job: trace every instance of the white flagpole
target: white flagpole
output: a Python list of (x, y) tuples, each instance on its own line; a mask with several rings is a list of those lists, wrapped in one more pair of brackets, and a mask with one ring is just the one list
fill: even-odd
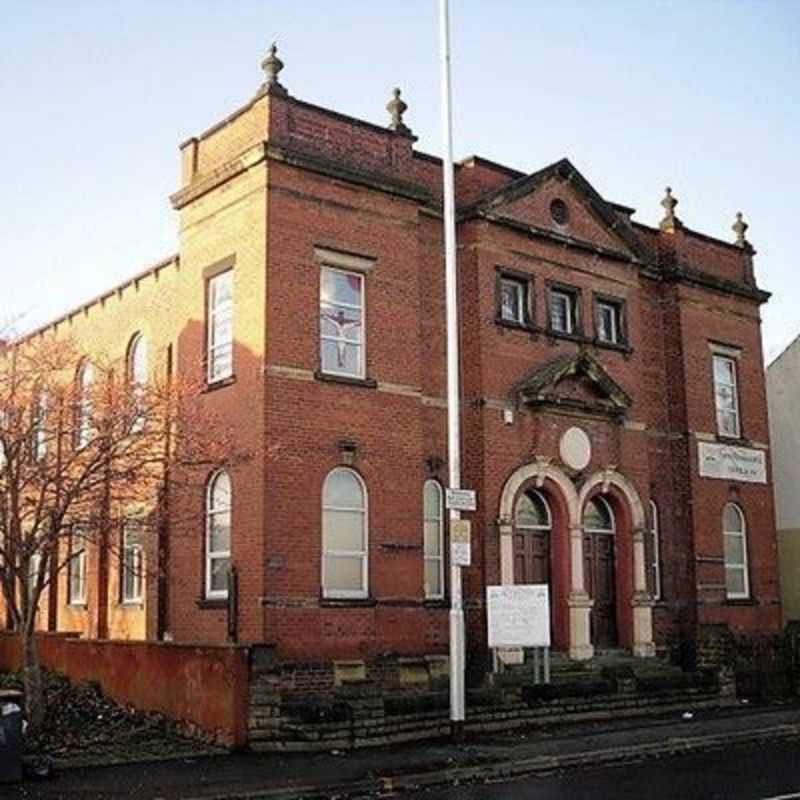
[[(452, 131), (449, 23), (448, 0), (440, 0), (440, 43), (443, 140), (444, 226), (446, 281), (448, 447), (449, 485), (452, 489), (461, 489), (459, 339), (455, 209)], [(454, 735), (458, 736), (465, 719), (465, 631), (462, 598), (461, 566), (454, 564), (451, 552), (451, 580), (450, 584), (451, 606), (449, 617), (450, 669), (450, 716)], [(451, 509), (450, 522), (460, 519), (460, 511)]]

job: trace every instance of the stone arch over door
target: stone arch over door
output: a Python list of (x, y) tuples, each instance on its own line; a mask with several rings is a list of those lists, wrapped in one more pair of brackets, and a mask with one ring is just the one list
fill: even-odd
[(570, 656), (577, 659), (590, 658), (594, 653), (589, 637), (589, 616), (591, 602), (584, 589), (582, 542), (582, 534), (578, 493), (573, 482), (566, 473), (546, 459), (538, 458), (533, 462), (519, 467), (507, 480), (501, 496), (498, 524), (500, 536), (501, 583), (514, 584), (514, 556), (513, 539), (515, 503), (521, 491), (528, 487), (538, 489), (551, 501), (551, 507), (558, 509), (561, 523), (553, 529), (551, 552), (556, 554), (559, 563), (553, 565), (556, 576), (555, 586), (559, 595), (552, 597), (554, 623), (554, 645), (569, 649)]
[[(626, 583), (630, 593), (630, 609), (624, 609), (623, 619), (630, 619), (630, 642), (634, 655), (648, 657), (656, 654), (653, 640), (652, 611), (653, 602), (647, 589), (645, 543), (647, 525), (644, 507), (634, 485), (624, 476), (613, 469), (605, 469), (592, 474), (583, 484), (578, 495), (578, 508), (581, 515), (587, 501), (594, 495), (599, 494), (611, 500), (623, 513), (625, 518), (624, 529), (619, 531), (624, 537), (626, 530), (629, 540), (620, 549), (620, 555), (627, 560), (622, 566), (621, 575), (631, 577)], [(619, 602), (626, 602), (624, 595), (620, 594)]]

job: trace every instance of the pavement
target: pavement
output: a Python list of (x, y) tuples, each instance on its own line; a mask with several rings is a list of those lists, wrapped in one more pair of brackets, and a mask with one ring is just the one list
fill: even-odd
[(400, 796), (415, 789), (503, 780), (579, 768), (635, 762), (655, 758), (800, 739), (800, 703), (768, 707), (745, 706), (697, 712), (687, 719), (681, 714), (655, 718), (570, 726), (554, 726), (550, 729), (471, 738), (460, 745), (446, 741), (416, 743), (408, 746), (313, 754), (234, 754), (115, 766), (65, 770), (50, 779), (0, 787), (2, 800), (115, 800), (119, 798), (186, 800), (310, 800)]

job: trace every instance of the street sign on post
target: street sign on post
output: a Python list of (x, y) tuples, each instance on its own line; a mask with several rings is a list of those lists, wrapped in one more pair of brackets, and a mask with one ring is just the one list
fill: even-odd
[(460, 566), (471, 566), (471, 521), (458, 519), (450, 522), (450, 543), (451, 563)]
[(477, 507), (477, 501), (475, 490), (447, 488), (446, 493), (446, 505), (449, 510), (466, 511), (475, 511)]

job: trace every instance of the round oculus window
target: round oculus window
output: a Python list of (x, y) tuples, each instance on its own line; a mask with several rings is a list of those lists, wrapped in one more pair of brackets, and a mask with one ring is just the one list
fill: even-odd
[(552, 220), (558, 225), (566, 225), (569, 219), (569, 211), (565, 202), (559, 198), (555, 198), (550, 205), (550, 212)]

